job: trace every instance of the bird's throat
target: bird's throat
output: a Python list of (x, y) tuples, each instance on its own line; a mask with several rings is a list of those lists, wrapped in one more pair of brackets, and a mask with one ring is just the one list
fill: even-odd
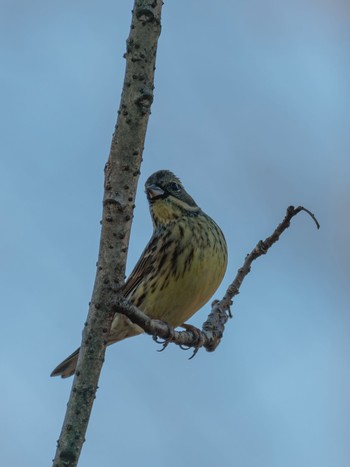
[(173, 201), (172, 196), (164, 199), (159, 199), (152, 203), (151, 203), (150, 207), (153, 221), (156, 226), (169, 223), (191, 213), (199, 212), (199, 208), (196, 206), (192, 207), (180, 200)]

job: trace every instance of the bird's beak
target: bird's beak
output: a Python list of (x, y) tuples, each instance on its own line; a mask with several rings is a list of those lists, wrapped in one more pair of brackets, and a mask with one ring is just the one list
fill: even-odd
[(158, 186), (154, 184), (153, 184), (146, 186), (146, 192), (149, 199), (150, 200), (155, 200), (155, 199), (163, 197), (164, 193), (165, 193), (163, 189), (162, 189)]

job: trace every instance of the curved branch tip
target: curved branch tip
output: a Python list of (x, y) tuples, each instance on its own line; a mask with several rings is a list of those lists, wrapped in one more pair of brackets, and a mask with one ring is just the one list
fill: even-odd
[(315, 215), (309, 210), (302, 206), (297, 207), (299, 208), (295, 208), (295, 211), (298, 211), (294, 214), (297, 214), (298, 212), (303, 211), (307, 213), (312, 218), (316, 225), (317, 229), (320, 229), (320, 225)]

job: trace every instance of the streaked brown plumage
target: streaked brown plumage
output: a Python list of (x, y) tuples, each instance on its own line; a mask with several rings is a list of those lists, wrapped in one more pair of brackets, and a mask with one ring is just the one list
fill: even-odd
[[(150, 317), (163, 320), (175, 327), (184, 323), (209, 300), (221, 282), (226, 270), (227, 262), (227, 250), (225, 238), (216, 223), (200, 209), (185, 190), (180, 181), (171, 171), (160, 170), (149, 177), (145, 185), (154, 227), (153, 234), (134, 269), (122, 289), (123, 295), (130, 300)], [(143, 332), (140, 327), (132, 323), (124, 315), (116, 314), (111, 328), (108, 345)], [(67, 377), (74, 374), (79, 348), (52, 371), (51, 376)]]

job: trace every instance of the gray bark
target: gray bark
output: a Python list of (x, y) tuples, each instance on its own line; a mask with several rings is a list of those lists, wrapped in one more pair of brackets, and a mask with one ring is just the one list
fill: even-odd
[(109, 157), (105, 169), (105, 189), (104, 193), (101, 237), (96, 276), (87, 321), (84, 328), (79, 358), (63, 425), (53, 463), (54, 467), (76, 466), (84, 440), (104, 358), (107, 338), (114, 312), (113, 306), (118, 291), (124, 280), (125, 268), (136, 190), (150, 109), (153, 99), (155, 61), (158, 40), (160, 33), (160, 22), (162, 6), (162, 0), (135, 0), (129, 37), (127, 41), (126, 64), (126, 71), (117, 122), (112, 140)]

